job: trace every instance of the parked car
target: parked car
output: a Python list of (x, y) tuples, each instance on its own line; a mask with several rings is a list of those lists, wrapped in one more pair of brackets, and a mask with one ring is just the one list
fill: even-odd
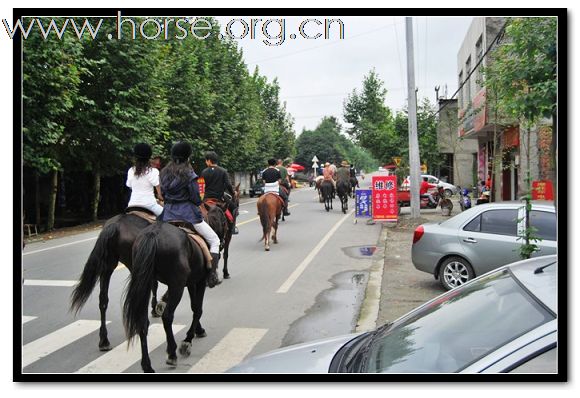
[(557, 301), (558, 273), (557, 256), (553, 255), (521, 261), (490, 272), (458, 288), (440, 295), (393, 322), (383, 325), (374, 331), (335, 337), (287, 347), (252, 358), (228, 370), (227, 373), (493, 373), (558, 373), (558, 338)]
[(258, 196), (258, 197), (264, 193), (264, 183), (262, 179), (258, 179), (255, 183), (254, 185), (249, 188), (249, 195), (252, 199), (254, 196)]
[[(431, 175), (423, 174), (422, 173), (421, 178), (428, 177), (428, 183), (437, 185), (437, 187), (444, 187), (446, 196), (451, 196), (454, 194), (458, 193), (458, 189), (455, 185), (442, 181), (436, 177)], [(403, 181), (400, 188), (403, 189), (409, 189), (410, 185), (410, 176), (407, 176)]]
[[(520, 237), (525, 229), (525, 211), (523, 202), (496, 202), (498, 203), (483, 204), (467, 210), (443, 222), (423, 224), (415, 230), (412, 248), (412, 261), (416, 269), (433, 274), (446, 289), (451, 289), (491, 270), (519, 259), (519, 249), (523, 242)], [(529, 224), (537, 229), (536, 235), (543, 240), (536, 243), (541, 250), (533, 255), (539, 256), (557, 253), (556, 216), (553, 203), (545, 201), (533, 201)]]

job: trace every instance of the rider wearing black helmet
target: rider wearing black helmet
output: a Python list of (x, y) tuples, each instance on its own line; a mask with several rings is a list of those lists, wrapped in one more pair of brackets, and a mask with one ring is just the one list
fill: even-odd
[(215, 232), (203, 219), (199, 207), (202, 203), (199, 190), (198, 177), (188, 161), (192, 151), (191, 145), (185, 142), (180, 142), (172, 146), (171, 153), (171, 161), (161, 170), (161, 190), (165, 199), (165, 205), (162, 221), (188, 221), (200, 235), (209, 243), (212, 260), (212, 267), (207, 279), (208, 287), (213, 287), (220, 283), (217, 273), (217, 267), (220, 256), (219, 252), (220, 240)]
[(152, 149), (147, 143), (138, 143), (133, 150), (135, 161), (134, 166), (128, 170), (127, 175), (126, 186), (131, 189), (131, 196), (127, 207), (140, 207), (148, 210), (158, 216), (162, 213), (163, 208), (156, 200), (154, 195), (153, 188), (157, 191), (158, 197), (162, 202), (162, 197), (159, 184), (159, 172), (156, 168), (150, 167), (149, 160), (152, 154)]

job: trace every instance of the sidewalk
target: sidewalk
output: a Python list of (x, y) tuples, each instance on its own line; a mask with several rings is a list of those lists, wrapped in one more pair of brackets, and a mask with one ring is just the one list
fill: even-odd
[[(439, 208), (435, 210), (421, 210), (421, 218), (417, 220), (410, 220), (409, 208), (400, 216), (399, 223), (395, 226), (383, 225), (383, 232), (386, 231), (385, 254), (378, 314), (375, 326), (380, 326), (388, 321), (392, 321), (429, 300), (445, 292), (445, 290), (433, 276), (427, 273), (416, 270), (411, 261), (411, 249), (414, 231), (417, 226), (429, 222), (438, 222), (450, 218), (442, 215)], [(457, 204), (453, 209), (452, 216), (461, 212)]]

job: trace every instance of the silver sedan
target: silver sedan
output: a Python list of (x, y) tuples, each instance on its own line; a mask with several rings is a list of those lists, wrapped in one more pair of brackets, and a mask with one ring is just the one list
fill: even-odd
[[(415, 230), (412, 248), (412, 261), (416, 269), (433, 274), (440, 282), (444, 288), (449, 289), (459, 286), (476, 277), (501, 266), (519, 260), (519, 249), (523, 243), (521, 236), (526, 227), (524, 206), (522, 202), (500, 202), (480, 205), (465, 211), (443, 222), (423, 224)], [(533, 203), (530, 215), (530, 225), (536, 228), (535, 236), (542, 240), (533, 242), (539, 246), (539, 250), (534, 256), (548, 255), (557, 253), (556, 213), (552, 203), (538, 201)]]
[(558, 374), (558, 359), (565, 363), (566, 350), (559, 351), (557, 299), (558, 279), (557, 257), (553, 255), (525, 260), (490, 272), (454, 290), (444, 293), (393, 322), (386, 324), (371, 332), (336, 337), (288, 347), (252, 358), (228, 370), (227, 373), (492, 373), (538, 373), (537, 380)]

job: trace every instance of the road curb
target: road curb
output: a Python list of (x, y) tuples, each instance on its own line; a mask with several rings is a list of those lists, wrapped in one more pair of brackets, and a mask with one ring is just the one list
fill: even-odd
[(363, 332), (372, 330), (376, 328), (376, 323), (379, 313), (384, 266), (384, 258), (386, 246), (387, 232), (387, 228), (383, 224), (377, 246), (382, 249), (383, 256), (374, 260), (369, 271), (369, 277), (365, 293), (365, 297), (360, 308), (358, 319), (356, 325), (355, 332)]

